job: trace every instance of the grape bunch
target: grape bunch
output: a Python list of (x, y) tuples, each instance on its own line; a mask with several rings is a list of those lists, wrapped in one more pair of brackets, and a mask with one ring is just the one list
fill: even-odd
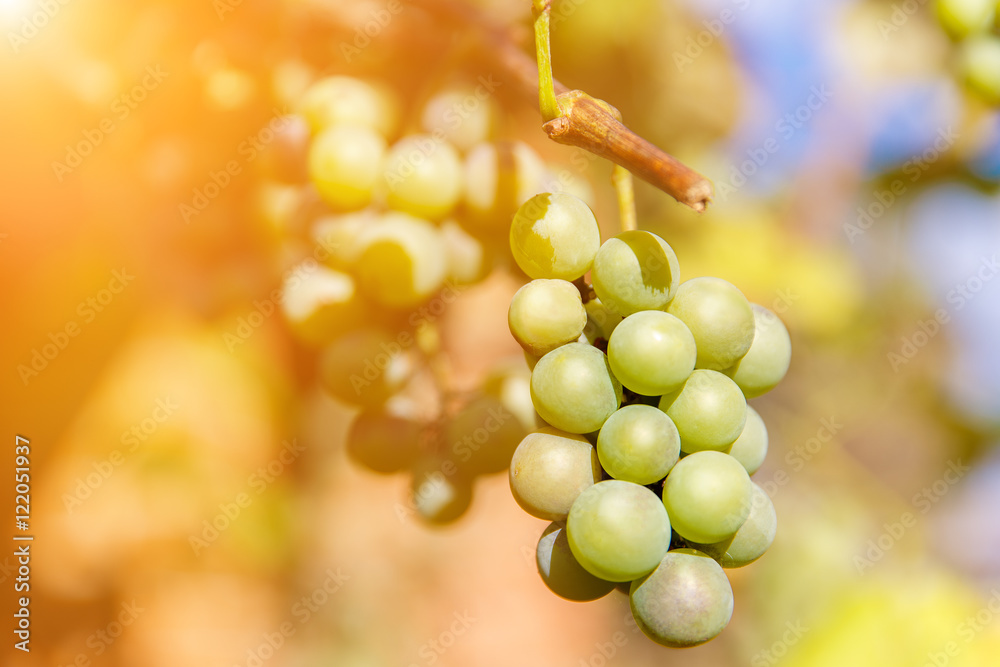
[(360, 409), (350, 428), (345, 449), (352, 460), (383, 475), (408, 470), (412, 475), (412, 496), (408, 505), (398, 505), (403, 515), (415, 513), (433, 525), (454, 521), (470, 506), (474, 477), (506, 471), (517, 443), (537, 425), (525, 369), (500, 365), (477, 388), (457, 387), (449, 380), (448, 361), (437, 325), (461, 292), (510, 262), (506, 238), (509, 220), (524, 200), (556, 185), (552, 169), (526, 143), (494, 140), (499, 105), (465, 82), (451, 85), (416, 104), (414, 132), (400, 133), (402, 103), (389, 86), (348, 76), (331, 76), (312, 83), (301, 95), (295, 115), (272, 154), (273, 171), (283, 174), (265, 191), (266, 209), (283, 242), (284, 281), (277, 300), (294, 335), (317, 349), (316, 368), (320, 385), (335, 399)]
[(992, 106), (1000, 105), (1000, 3), (995, 0), (937, 0), (935, 7), (939, 22), (947, 34), (956, 42), (958, 51), (957, 64), (958, 74), (976, 95)]
[[(770, 310), (749, 302), (733, 284), (707, 276), (680, 283), (677, 255), (663, 239), (649, 231), (629, 230), (601, 243), (598, 224), (589, 206), (569, 193), (552, 193), (533, 196), (517, 211), (510, 229), (511, 250), (518, 265), (532, 279), (514, 295), (509, 308), (509, 327), (531, 366), (530, 389), (533, 406), (546, 426), (526, 436), (516, 449), (510, 468), (510, 486), (515, 500), (527, 513), (550, 522), (537, 545), (537, 565), (544, 583), (556, 594), (573, 601), (593, 600), (627, 584), (633, 616), (647, 637), (670, 647), (694, 646), (714, 638), (726, 627), (733, 610), (733, 591), (722, 569), (746, 566), (761, 556), (776, 536), (776, 515), (768, 495), (749, 479), (765, 459), (769, 440), (762, 418), (746, 401), (772, 389), (786, 374), (792, 348), (786, 328)], [(593, 288), (582, 280), (589, 271)]]

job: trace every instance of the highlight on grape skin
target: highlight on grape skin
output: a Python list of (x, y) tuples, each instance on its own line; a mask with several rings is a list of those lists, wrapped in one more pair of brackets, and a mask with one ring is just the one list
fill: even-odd
[(698, 369), (691, 374), (680, 388), (661, 397), (658, 406), (674, 421), (681, 438), (681, 449), (687, 454), (706, 450), (723, 451), (730, 447), (739, 437), (745, 426), (747, 410), (746, 400), (736, 383), (726, 376), (715, 371)]
[(595, 258), (593, 268), (593, 285), (598, 298), (613, 312), (625, 316), (641, 311), (663, 309), (673, 299), (678, 288), (680, 272), (678, 260), (673, 250), (662, 238), (648, 231), (634, 230), (624, 232), (604, 243), (600, 248)]
[(751, 346), (755, 331), (754, 316), (750, 304), (745, 297), (735, 286), (719, 278), (701, 277), (686, 281), (679, 286), (674, 298), (667, 307), (667, 311), (685, 323), (695, 338), (698, 353), (696, 367), (705, 369), (720, 370), (730, 367), (745, 355)]
[(714, 451), (702, 451), (687, 456), (675, 465), (667, 477), (663, 487), (663, 503), (670, 517), (673, 529), (682, 537), (689, 541), (702, 544), (716, 543), (732, 537), (748, 518), (752, 497), (752, 484), (748, 474), (741, 464), (729, 455)]
[(791, 341), (787, 330), (782, 322), (773, 312), (756, 304), (751, 304), (754, 316), (755, 330), (753, 341), (745, 355), (732, 366), (722, 371), (735, 381), (748, 399), (763, 395), (775, 387), (784, 377), (789, 367), (791, 359)]
[(510, 228), (510, 248), (517, 264), (531, 279), (548, 278), (572, 281), (584, 275), (591, 267), (600, 246), (600, 233), (596, 219), (588, 205), (575, 196), (563, 193), (538, 194), (522, 204), (515, 215)]
[(616, 326), (608, 342), (608, 356), (612, 370), (625, 387), (639, 394), (650, 396), (662, 395), (675, 390), (685, 382), (694, 370), (697, 353), (694, 338), (684, 323), (670, 314), (660, 311), (641, 311), (628, 316)]
[(680, 437), (674, 424), (664, 412), (652, 406), (636, 404), (623, 407), (611, 415), (599, 432), (597, 443), (598, 456), (602, 466), (612, 478), (642, 485), (652, 484), (664, 478), (678, 461), (680, 454)]
[(565, 520), (574, 502), (581, 492), (601, 480), (601, 471), (596, 450), (586, 439), (581, 436), (546, 427), (525, 437), (516, 449), (510, 464), (510, 484), (513, 497), (526, 512), (536, 517), (549, 520)]
[(606, 356), (599, 350), (584, 343), (571, 343), (557, 348), (543, 356), (533, 368), (530, 387), (533, 402), (542, 419), (556, 427), (568, 432), (582, 434), (597, 431), (622, 403), (622, 386), (611, 372)]
[(560, 346), (578, 339), (583, 331), (587, 321), (587, 313), (582, 303), (578, 289), (568, 281), (539, 279), (527, 283), (513, 296), (508, 313), (508, 322), (512, 334), (526, 351), (537, 356), (542, 356)]

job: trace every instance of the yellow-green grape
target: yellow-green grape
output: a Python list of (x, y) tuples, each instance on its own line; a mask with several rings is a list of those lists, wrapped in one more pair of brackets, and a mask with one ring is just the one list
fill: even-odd
[(642, 485), (648, 485), (663, 479), (680, 458), (680, 437), (671, 419), (662, 411), (649, 405), (635, 404), (623, 407), (610, 416), (602, 427), (597, 439), (597, 453), (602, 466), (613, 478)]
[(409, 469), (415, 461), (419, 452), (418, 441), (421, 429), (418, 423), (389, 414), (380, 410), (368, 410), (360, 411), (352, 423), (346, 439), (346, 453), (353, 461), (377, 473), (390, 474)]
[(353, 268), (361, 249), (359, 242), (363, 232), (376, 224), (378, 217), (374, 211), (367, 209), (351, 213), (323, 216), (314, 222), (311, 229), (311, 236), (317, 248), (316, 255), (329, 267), (340, 270), (349, 271)]
[(745, 425), (747, 409), (746, 401), (738, 386), (728, 377), (716, 371), (698, 369), (693, 372), (680, 388), (661, 397), (658, 406), (672, 419), (680, 434), (682, 452), (691, 453), (706, 450), (723, 451), (730, 447), (742, 433)]
[(962, 38), (987, 31), (994, 20), (996, 8), (995, 0), (936, 0), (935, 7), (938, 18), (945, 29), (952, 35), (958, 38)]
[(516, 213), (510, 228), (510, 244), (513, 256), (521, 270), (533, 279), (546, 278), (572, 281), (586, 273), (591, 267), (600, 245), (600, 231), (594, 214), (583, 201), (571, 195), (546, 193), (534, 196), (523, 204)]
[(533, 431), (544, 425), (536, 413), (530, 394), (530, 374), (522, 366), (505, 363), (492, 371), (485, 379), (482, 386), (482, 390), (485, 394), (497, 397), (504, 409), (512, 413), (527, 431)]
[(384, 86), (345, 76), (332, 76), (317, 81), (305, 92), (299, 105), (299, 111), (306, 120), (315, 135), (336, 125), (351, 125), (368, 127), (384, 137), (392, 136), (398, 122), (398, 102), (391, 90)]
[(567, 600), (584, 602), (598, 599), (606, 595), (615, 587), (614, 583), (599, 578), (586, 571), (572, 554), (566, 534), (566, 526), (564, 522), (553, 522), (545, 530), (539, 540), (536, 550), (536, 562), (540, 576), (547, 587), (554, 593)]
[(992, 104), (1000, 104), (1000, 38), (992, 35), (987, 35), (970, 38), (962, 44), (959, 67), (964, 78), (973, 89), (988, 102)]
[(608, 309), (623, 316), (644, 310), (657, 310), (665, 308), (678, 290), (680, 272), (678, 260), (673, 250), (662, 238), (650, 232), (641, 230), (631, 230), (609, 239), (600, 247), (593, 264), (592, 280), (595, 292)]
[(745, 425), (741, 434), (729, 449), (728, 453), (742, 464), (750, 475), (754, 474), (764, 462), (768, 449), (768, 434), (763, 420), (754, 408), (748, 405)]
[(370, 203), (386, 149), (385, 139), (375, 131), (364, 126), (337, 125), (323, 131), (315, 137), (309, 149), (308, 164), (309, 177), (324, 201), (334, 210), (345, 211), (363, 208)]
[(567, 521), (567, 535), (572, 553), (577, 560), (588, 572), (606, 581), (619, 582), (634, 580), (654, 570), (668, 550), (671, 539), (671, 522), (663, 505), (654, 493), (643, 486), (619, 480), (605, 480), (585, 489), (574, 502)]
[(782, 322), (774, 313), (760, 305), (752, 304), (755, 332), (752, 344), (746, 354), (734, 365), (722, 371), (734, 380), (748, 399), (759, 396), (773, 389), (784, 377), (787, 372), (791, 358), (791, 341), (787, 330)]
[(355, 269), (362, 290), (379, 303), (392, 307), (410, 307), (428, 299), (444, 282), (448, 265), (445, 243), (438, 229), (427, 221), (397, 212), (389, 212), (363, 233), (359, 242), (361, 247)]
[(289, 269), (282, 287), (281, 309), (290, 326), (302, 340), (316, 344), (328, 342), (344, 331), (356, 326), (365, 313), (364, 304), (357, 293), (354, 280), (350, 275), (308, 262)]
[(601, 480), (601, 469), (595, 449), (586, 439), (581, 436), (546, 427), (525, 437), (516, 449), (511, 461), (509, 478), (512, 494), (520, 507), (529, 514), (538, 518), (550, 520), (562, 520), (566, 518), (573, 503), (582, 491)]
[(410, 351), (404, 348), (397, 337), (384, 330), (372, 328), (364, 328), (346, 334), (327, 346), (320, 357), (319, 366), (319, 380), (324, 389), (334, 397), (346, 403), (368, 407), (380, 406), (394, 394), (401, 390), (406, 381), (413, 375), (415, 365)]
[(679, 286), (673, 299), (667, 307), (667, 311), (685, 323), (695, 338), (698, 353), (696, 367), (718, 370), (730, 367), (746, 354), (753, 341), (755, 329), (753, 310), (745, 297), (736, 287), (724, 280), (712, 277), (700, 277), (686, 281)]
[(773, 504), (766, 492), (756, 484), (752, 484), (751, 508), (747, 519), (732, 538), (716, 544), (698, 545), (697, 548), (718, 561), (723, 568), (740, 568), (752, 563), (762, 556), (772, 544), (776, 534), (777, 518)]
[(641, 395), (652, 396), (661, 395), (675, 390), (686, 381), (694, 369), (697, 353), (694, 337), (682, 321), (667, 313), (653, 310), (638, 312), (628, 316), (616, 327), (608, 343), (608, 357), (613, 372), (625, 387)]
[(609, 309), (597, 298), (592, 298), (584, 305), (587, 313), (587, 323), (583, 332), (589, 343), (594, 344), (599, 338), (607, 342), (618, 325), (622, 322), (623, 318)]
[(487, 252), (482, 242), (470, 234), (457, 223), (451, 220), (447, 220), (440, 225), (441, 232), (448, 258), (448, 277), (457, 284), (464, 285), (479, 282), (489, 273), (491, 266)]
[(730, 621), (734, 606), (733, 590), (725, 574), (717, 562), (707, 555), (692, 549), (676, 549), (666, 554), (655, 570), (647, 576), (632, 583), (630, 593), (630, 607), (636, 623), (646, 636), (661, 645), (676, 648), (692, 647), (707, 642), (720, 634)]
[(413, 470), (411, 496), (416, 513), (425, 521), (433, 525), (442, 525), (454, 522), (462, 516), (470, 507), (472, 499), (472, 480), (435, 457), (429, 457), (417, 462)]
[(531, 378), (531, 396), (537, 411), (544, 421), (567, 432), (582, 434), (597, 431), (620, 406), (622, 398), (622, 386), (612, 374), (605, 355), (598, 349), (584, 343), (571, 343), (557, 348), (543, 356), (534, 367)]
[(512, 217), (523, 203), (533, 196), (545, 192), (545, 165), (534, 150), (522, 142), (479, 143), (468, 152), (464, 163), (465, 183), (464, 204), (470, 223), (479, 232), (506, 233)]
[(695, 543), (708, 544), (722, 541), (732, 537), (743, 524), (749, 515), (752, 496), (752, 484), (746, 471), (738, 461), (727, 454), (714, 451), (703, 451), (686, 456), (675, 465), (667, 477), (663, 489), (663, 503), (671, 520), (672, 528), (685, 539)]
[(408, 135), (392, 146), (386, 155), (382, 175), (387, 191), (387, 203), (391, 208), (414, 215), (435, 220), (443, 218), (454, 208), (462, 193), (463, 181), (461, 162), (457, 152), (447, 141), (426, 135)]
[(444, 437), (451, 459), (464, 470), (472, 474), (486, 474), (497, 473), (508, 469), (514, 452), (529, 431), (512, 413), (507, 411), (499, 397), (483, 394), (474, 398), (455, 415), (445, 426)]
[(587, 315), (578, 289), (572, 284), (563, 280), (539, 279), (530, 282), (520, 288), (513, 297), (508, 312), (508, 323), (512, 335), (525, 350), (536, 356), (541, 356), (560, 346), (578, 339), (587, 321)]
[(474, 145), (488, 139), (491, 134), (496, 115), (495, 104), (491, 98), (477, 93), (475, 88), (468, 86), (461, 86), (435, 94), (424, 106), (420, 119), (422, 129), (429, 134), (443, 137), (461, 151), (467, 151)]

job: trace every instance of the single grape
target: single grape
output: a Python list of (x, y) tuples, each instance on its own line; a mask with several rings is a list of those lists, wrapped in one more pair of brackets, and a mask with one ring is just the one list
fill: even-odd
[(441, 224), (440, 228), (448, 259), (448, 277), (458, 285), (467, 285), (476, 283), (484, 279), (491, 269), (491, 260), (483, 243), (464, 229), (461, 225), (452, 220), (446, 220)]
[(583, 490), (601, 480), (601, 469), (594, 447), (582, 436), (566, 433), (549, 427), (545, 427), (525, 437), (516, 449), (510, 464), (510, 484), (512, 493), (519, 506), (532, 516), (549, 520), (562, 520), (566, 518), (574, 501)]
[(382, 176), (388, 191), (387, 202), (391, 208), (417, 216), (435, 220), (446, 216), (454, 207), (462, 193), (463, 177), (459, 155), (447, 141), (426, 135), (409, 135), (392, 146), (385, 158)]
[(673, 250), (662, 238), (650, 232), (641, 230), (631, 230), (607, 240), (600, 248), (594, 261), (592, 277), (594, 289), (598, 297), (611, 311), (623, 316), (645, 310), (657, 310), (665, 308), (674, 296), (678, 288), (680, 272), (678, 260)]
[(522, 142), (479, 143), (468, 152), (464, 163), (465, 185), (464, 201), (470, 224), (479, 232), (506, 233), (512, 217), (523, 203), (533, 196), (545, 192), (545, 164), (532, 148)]
[(995, 0), (936, 0), (935, 7), (938, 18), (943, 27), (953, 36), (961, 38), (978, 33), (986, 32), (994, 20), (996, 5)]
[(712, 451), (703, 451), (686, 456), (675, 465), (666, 479), (663, 490), (663, 503), (670, 517), (673, 529), (686, 540), (703, 544), (719, 542), (735, 534), (749, 514), (752, 495), (752, 484), (746, 471), (736, 459), (724, 453)]
[(608, 357), (613, 372), (625, 387), (639, 394), (649, 396), (661, 395), (678, 389), (688, 378), (694, 369), (697, 352), (694, 338), (684, 323), (672, 315), (661, 311), (641, 311), (628, 316), (615, 329), (608, 343)]
[(288, 271), (282, 286), (280, 307), (287, 321), (298, 336), (305, 341), (315, 344), (325, 343), (357, 325), (359, 320), (365, 316), (365, 307), (357, 293), (354, 281), (350, 275), (311, 263), (302, 263)]
[(746, 520), (733, 537), (722, 542), (706, 545), (698, 545), (697, 548), (718, 561), (723, 568), (738, 568), (746, 566), (761, 557), (772, 544), (776, 534), (777, 518), (773, 504), (765, 491), (752, 482), (752, 495), (750, 512)]
[(600, 232), (594, 214), (584, 202), (571, 195), (546, 193), (532, 197), (519, 208), (510, 227), (510, 247), (516, 263), (530, 278), (553, 278), (571, 281), (582, 276), (590, 269), (600, 245)]
[(310, 147), (308, 161), (309, 176), (323, 200), (333, 209), (346, 211), (362, 208), (370, 204), (386, 148), (385, 140), (375, 131), (367, 127), (344, 125), (337, 125), (325, 130), (315, 137)]
[(452, 460), (471, 474), (489, 474), (508, 470), (514, 452), (528, 431), (525, 427), (511, 412), (507, 411), (498, 397), (483, 394), (474, 398), (445, 426), (444, 435)]
[(530, 374), (522, 365), (503, 362), (485, 378), (482, 387), (483, 392), (498, 399), (504, 409), (512, 413), (515, 417), (527, 431), (534, 431), (543, 425), (535, 410), (530, 393)]
[(386, 137), (392, 134), (398, 122), (398, 102), (391, 90), (384, 86), (345, 76), (333, 76), (316, 81), (305, 93), (298, 108), (315, 135), (337, 125), (353, 125), (367, 127)]
[(428, 134), (441, 136), (462, 151), (468, 151), (472, 146), (489, 138), (496, 116), (496, 107), (491, 98), (478, 96), (472, 86), (459, 86), (438, 93), (428, 100), (421, 113), (420, 120), (422, 129)]
[(635, 404), (623, 407), (610, 416), (598, 434), (597, 451), (601, 465), (613, 478), (642, 485), (648, 485), (663, 479), (680, 458), (680, 437), (674, 424), (664, 412), (648, 405)]
[(730, 378), (716, 371), (699, 369), (692, 372), (689, 378), (676, 390), (661, 397), (659, 407), (672, 419), (680, 434), (682, 452), (691, 453), (706, 450), (722, 451), (730, 447), (742, 433), (745, 425), (747, 408), (746, 401), (738, 386)]
[(381, 405), (391, 396), (400, 390), (413, 374), (415, 366), (412, 354), (402, 346), (395, 336), (381, 329), (363, 328), (346, 334), (327, 346), (320, 357), (319, 366), (319, 377), (321, 385), (334, 397), (349, 404), (372, 407)]
[(578, 289), (570, 282), (552, 279), (538, 279), (530, 282), (520, 288), (513, 297), (508, 312), (508, 320), (510, 331), (519, 344), (528, 352), (540, 356), (560, 346), (578, 339), (587, 321), (587, 315)]
[(317, 256), (328, 266), (334, 269), (345, 271), (352, 270), (361, 251), (360, 240), (364, 231), (376, 224), (379, 218), (374, 211), (366, 209), (361, 211), (337, 215), (329, 215), (321, 217), (314, 222), (311, 229), (311, 236), (317, 247)]
[(585, 305), (588, 319), (584, 331), (587, 341), (592, 344), (600, 338), (607, 342), (616, 328), (624, 320), (621, 316), (611, 312), (598, 298), (592, 298)]
[(419, 451), (417, 445), (421, 427), (415, 422), (397, 417), (379, 410), (362, 410), (355, 418), (348, 432), (346, 440), (346, 452), (351, 459), (372, 471), (384, 474), (390, 474), (410, 468), (415, 462)]
[(567, 522), (567, 536), (573, 555), (584, 569), (602, 579), (615, 582), (633, 580), (652, 571), (667, 552), (671, 538), (671, 524), (663, 505), (652, 491), (640, 485), (618, 480), (605, 480), (586, 488), (572, 505)]
[(539, 540), (536, 550), (536, 561), (539, 573), (546, 586), (554, 593), (565, 599), (573, 601), (589, 601), (598, 599), (606, 595), (615, 587), (614, 583), (598, 578), (584, 569), (572, 554), (566, 534), (566, 525), (562, 522), (553, 522), (545, 530)]
[(715, 560), (693, 549), (676, 549), (666, 554), (652, 573), (631, 583), (630, 606), (636, 623), (646, 636), (661, 645), (676, 648), (696, 646), (717, 637), (730, 621), (734, 606), (734, 598), (731, 586), (723, 570)]
[(539, 360), (532, 372), (531, 381), (532, 399), (539, 414), (545, 421), (560, 429), (573, 433), (588, 433), (599, 430), (604, 422), (620, 406), (622, 398), (622, 387), (611, 373), (606, 357), (600, 350), (583, 343), (569, 343), (548, 353)]
[(667, 312), (677, 317), (687, 325), (694, 337), (698, 353), (696, 367), (718, 370), (730, 367), (746, 354), (754, 338), (754, 315), (749, 302), (735, 286), (719, 278), (700, 277), (686, 281), (679, 286), (675, 296), (667, 307)]
[(412, 502), (417, 513), (422, 519), (433, 525), (442, 525), (454, 522), (468, 510), (472, 500), (472, 481), (458, 472), (448, 475), (444, 470), (452, 470), (438, 458), (429, 457), (417, 463), (413, 470), (411, 493)]
[(363, 291), (380, 303), (392, 307), (410, 307), (428, 299), (444, 282), (447, 269), (447, 253), (444, 241), (438, 229), (427, 221), (397, 212), (389, 212), (373, 226), (364, 231), (359, 240), (361, 248), (355, 268), (359, 283)]
[(973, 90), (991, 104), (1000, 104), (1000, 37), (993, 35), (984, 35), (970, 38), (962, 44), (959, 62), (959, 68), (965, 80)]
[(750, 475), (754, 474), (764, 462), (768, 449), (768, 434), (763, 420), (757, 412), (751, 406), (747, 406), (747, 412), (745, 425), (741, 434), (733, 444), (728, 453), (742, 464)]
[(752, 304), (755, 327), (755, 332), (752, 344), (746, 354), (732, 366), (722, 371), (736, 382), (747, 398), (753, 398), (768, 392), (782, 380), (788, 369), (791, 357), (791, 341), (787, 330), (782, 322), (773, 312), (756, 304)]

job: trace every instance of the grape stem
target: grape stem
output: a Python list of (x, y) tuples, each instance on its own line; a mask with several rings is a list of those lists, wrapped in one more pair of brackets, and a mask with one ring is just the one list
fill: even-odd
[(581, 301), (585, 304), (592, 300), (596, 299), (596, 294), (592, 285), (585, 280), (583, 276), (581, 276), (573, 281), (573, 285), (577, 288), (581, 296)]
[(540, 111), (545, 122), (553, 120), (561, 116), (554, 87), (551, 60), (550, 35), (550, 20), (551, 0), (534, 0), (533, 5), (536, 56), (538, 71), (539, 103)]
[(632, 174), (625, 168), (616, 164), (613, 170), (611, 179), (616, 191), (619, 208), (620, 227), (622, 232), (635, 230), (638, 228)]

